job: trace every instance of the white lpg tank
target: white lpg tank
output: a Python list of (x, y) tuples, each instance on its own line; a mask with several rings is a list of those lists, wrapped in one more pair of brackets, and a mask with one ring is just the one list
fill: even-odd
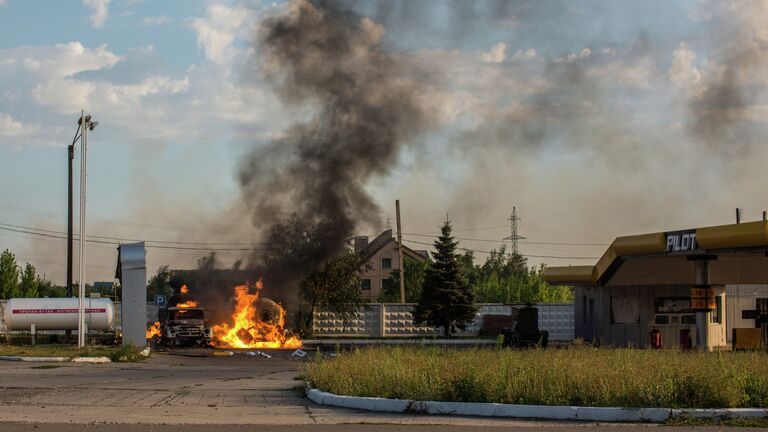
[[(15, 298), (9, 299), (4, 309), (4, 320), (9, 330), (29, 330), (33, 323), (36, 330), (76, 330), (78, 326), (78, 298), (72, 298)], [(113, 302), (106, 298), (84, 298), (85, 319), (86, 327), (90, 330), (106, 330), (112, 327), (115, 316), (115, 308)]]

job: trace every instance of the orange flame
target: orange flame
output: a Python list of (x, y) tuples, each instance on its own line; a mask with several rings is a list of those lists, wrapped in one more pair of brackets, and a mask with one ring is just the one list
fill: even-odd
[(156, 336), (160, 336), (161, 334), (160, 328), (160, 324), (159, 322), (155, 322), (147, 331), (146, 329), (146, 339), (150, 339)]
[[(231, 317), (232, 325), (225, 323), (212, 326), (214, 337), (214, 344), (219, 347), (236, 348), (296, 348), (301, 347), (301, 340), (294, 336), (288, 336), (284, 328), (285, 320), (285, 310), (278, 304), (274, 303), (267, 299), (260, 299), (260, 293), (263, 287), (263, 283), (260, 279), (256, 284), (256, 289), (255, 293), (250, 293), (247, 284), (234, 287), (236, 302), (235, 309)], [(267, 311), (267, 321), (262, 320), (266, 315), (257, 316), (258, 305), (262, 305)]]
[[(180, 303), (177, 304), (176, 307), (181, 308), (193, 308), (198, 307), (198, 302), (194, 300), (188, 300), (188, 301)], [(182, 312), (184, 311), (179, 311)]]
[[(184, 302), (178, 303), (175, 306), (179, 308), (193, 308), (198, 307), (199, 303), (194, 300), (190, 299)], [(188, 285), (184, 284), (180, 287), (180, 293), (186, 295), (187, 295), (189, 291), (187, 286)], [(183, 313), (186, 311), (181, 311), (179, 312)]]

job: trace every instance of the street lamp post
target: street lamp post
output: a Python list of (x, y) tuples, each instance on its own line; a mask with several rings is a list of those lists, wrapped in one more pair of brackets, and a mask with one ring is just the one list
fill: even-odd
[(78, 320), (78, 347), (82, 349), (85, 345), (85, 280), (86, 258), (86, 201), (87, 179), (87, 140), (88, 132), (93, 130), (99, 123), (91, 120), (91, 115), (84, 115), (84, 109), (78, 122), (81, 128), (81, 161), (80, 184), (80, 227), (79, 250), (79, 259)]

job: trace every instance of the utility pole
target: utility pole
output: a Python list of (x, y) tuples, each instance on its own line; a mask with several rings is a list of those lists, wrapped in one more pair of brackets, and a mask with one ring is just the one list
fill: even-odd
[[(68, 298), (73, 296), (73, 164), (75, 147), (75, 143), (78, 137), (78, 132), (81, 130), (79, 125), (72, 143), (68, 148), (68, 198), (67, 239), (67, 267), (66, 292), (65, 294)], [(71, 330), (66, 330), (66, 339), (69, 343), (71, 336)]]
[(78, 310), (78, 347), (82, 349), (85, 345), (85, 301), (86, 277), (85, 273), (86, 267), (86, 201), (87, 179), (87, 140), (88, 130), (92, 131), (98, 124), (98, 122), (93, 122), (90, 115), (85, 115), (83, 110), (81, 110), (81, 116), (78, 122), (82, 131), (81, 134), (81, 160), (80, 183), (80, 221), (79, 244), (79, 269)]
[(400, 300), (401, 303), (405, 303), (404, 271), (403, 265), (402, 234), (401, 226), (400, 207), (399, 200), (396, 200), (396, 215), (398, 255), (399, 265), (399, 278)]
[(524, 240), (527, 238), (522, 236), (518, 235), (518, 223), (521, 219), (517, 215), (516, 211), (516, 207), (513, 206), (513, 210), (512, 213), (508, 219), (510, 222), (510, 236), (503, 239), (511, 242), (511, 251), (513, 255), (519, 254), (518, 243), (519, 240)]
[(68, 218), (67, 222), (68, 226), (67, 237), (67, 270), (66, 293), (66, 297), (71, 297), (73, 293), (72, 289), (73, 287), (73, 171), (74, 149), (74, 140), (73, 144), (68, 146)]

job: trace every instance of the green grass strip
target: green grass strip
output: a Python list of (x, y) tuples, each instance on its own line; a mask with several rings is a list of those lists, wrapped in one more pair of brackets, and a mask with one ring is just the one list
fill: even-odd
[(483, 348), (461, 349), (419, 346), (415, 347), (374, 347), (344, 352), (335, 357), (320, 356), (306, 365), (304, 376), (314, 388), (340, 395), (459, 402), (488, 402), (518, 404), (612, 407), (712, 408), (768, 407), (768, 354), (761, 352), (724, 352), (702, 353), (667, 350), (612, 349), (577, 346), (564, 349), (522, 350)]

